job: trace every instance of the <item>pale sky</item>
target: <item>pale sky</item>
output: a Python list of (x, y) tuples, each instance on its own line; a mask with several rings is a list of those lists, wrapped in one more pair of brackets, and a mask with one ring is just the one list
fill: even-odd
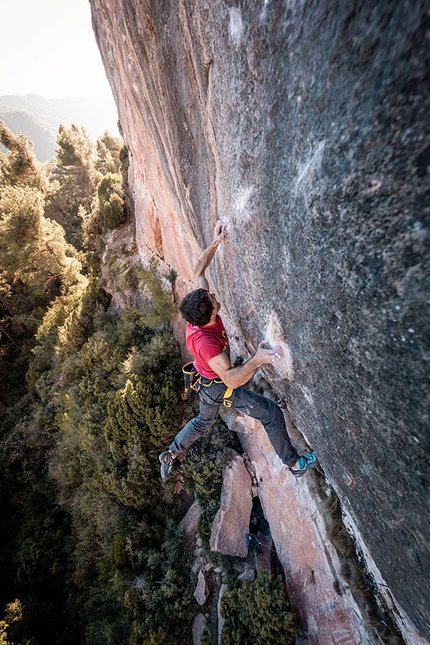
[(31, 93), (38, 94), (47, 98), (63, 98), (71, 96), (111, 96), (111, 91), (105, 73), (91, 24), (91, 13), (89, 0), (0, 0), (0, 95), (11, 94), (21, 95)]

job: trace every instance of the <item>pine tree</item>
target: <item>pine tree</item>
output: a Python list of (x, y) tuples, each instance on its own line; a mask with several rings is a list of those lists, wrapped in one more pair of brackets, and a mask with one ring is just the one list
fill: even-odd
[(140, 507), (148, 504), (158, 491), (158, 462), (154, 458), (176, 433), (180, 423), (180, 393), (178, 371), (174, 375), (168, 367), (165, 371), (154, 363), (150, 372), (147, 367), (143, 376), (132, 375), (127, 381), (125, 387), (119, 390), (114, 399), (108, 406), (108, 420), (105, 431), (105, 437), (115, 463), (109, 466), (109, 474), (105, 481), (112, 494), (125, 505)]
[(58, 224), (44, 217), (45, 193), (48, 184), (43, 170), (36, 160), (27, 140), (19, 135), (15, 137), (1, 122), (0, 130), (3, 143), (11, 146), (9, 151), (0, 155), (0, 326), (1, 335), (0, 377), (5, 386), (3, 390), (3, 403), (7, 405), (20, 397), (24, 390), (23, 372), (27, 367), (34, 341), (34, 333), (41, 322), (49, 303), (81, 279), (80, 272), (81, 266), (75, 250), (65, 242), (63, 229)]
[(221, 645), (277, 645), (281, 643), (285, 645), (290, 645), (295, 641), (296, 629), (295, 616), (291, 611), (281, 577), (276, 578), (266, 571), (261, 570), (254, 581), (240, 584), (236, 583), (225, 592), (221, 604), (221, 611), (225, 621), (221, 636)]
[(22, 186), (34, 188), (44, 192), (47, 187), (47, 179), (45, 174), (41, 169), (41, 165), (37, 160), (33, 151), (33, 145), (31, 141), (22, 134), (15, 135), (6, 126), (4, 122), (0, 120), (0, 143), (7, 149), (7, 153), (0, 152), (0, 186)]
[(95, 169), (95, 151), (94, 146), (83, 127), (79, 127), (73, 124), (69, 130), (60, 124), (57, 142), (57, 160), (50, 177), (52, 190), (46, 209), (46, 216), (51, 218), (60, 223), (66, 232), (66, 239), (78, 249), (82, 249), (82, 211), (80, 207), (89, 213), (97, 184), (101, 178), (101, 174)]
[(107, 173), (100, 182), (97, 188), (97, 193), (99, 201), (99, 210), (102, 221), (105, 227), (110, 230), (117, 228), (122, 224), (125, 218), (125, 208), (123, 194), (121, 175), (117, 174)]
[(105, 132), (96, 142), (97, 158), (95, 164), (96, 169), (104, 176), (109, 173), (116, 174), (121, 174), (121, 169), (122, 161), (121, 157), (124, 146), (122, 139), (112, 136), (109, 132)]
[[(173, 336), (150, 329), (145, 312), (132, 308), (115, 317), (107, 312), (108, 301), (95, 272), (80, 273), (80, 254), (65, 241), (63, 227), (46, 216), (46, 204), (53, 212), (55, 199), (64, 209), (64, 223), (78, 203), (78, 224), (90, 209), (99, 208), (98, 198), (81, 188), (100, 181), (102, 171), (116, 170), (117, 143), (105, 135), (95, 157), (82, 131), (75, 127), (68, 131), (62, 128), (58, 162), (48, 182), (46, 171), (35, 161), (29, 141), (2, 128), (0, 135), (10, 150), (0, 156), (0, 375), (2, 384), (0, 425), (1, 553), (0, 562), (4, 584), (0, 589), (0, 608), (5, 611), (0, 627), (0, 641), (7, 643), (121, 643), (135, 645), (179, 642), (195, 609), (193, 602), (194, 577), (191, 571), (192, 554), (177, 526), (179, 513), (175, 503), (166, 505), (160, 491), (158, 454), (177, 432), (181, 419), (180, 391), (181, 387), (180, 352)], [(160, 317), (166, 318), (172, 294), (164, 292), (162, 279), (155, 266), (147, 281)], [(166, 619), (172, 627), (168, 634), (163, 629)], [(94, 225), (92, 235), (101, 238), (99, 229)]]
[[(170, 321), (177, 313), (177, 309), (172, 300), (172, 288), (166, 290), (164, 286), (163, 279), (158, 267), (156, 258), (152, 257), (149, 262), (148, 269), (136, 269), (135, 276), (139, 281), (151, 298), (151, 305), (147, 307), (144, 314), (147, 325), (152, 328), (164, 325)], [(170, 281), (169, 276), (165, 279)]]

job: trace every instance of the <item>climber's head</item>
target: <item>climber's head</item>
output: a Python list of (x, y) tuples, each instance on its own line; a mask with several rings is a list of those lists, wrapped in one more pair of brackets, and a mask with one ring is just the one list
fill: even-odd
[(189, 293), (182, 301), (180, 308), (181, 313), (184, 319), (193, 325), (202, 326), (209, 324), (214, 313), (217, 314), (220, 308), (220, 305), (216, 299), (215, 295), (209, 292), (208, 290), (200, 288)]

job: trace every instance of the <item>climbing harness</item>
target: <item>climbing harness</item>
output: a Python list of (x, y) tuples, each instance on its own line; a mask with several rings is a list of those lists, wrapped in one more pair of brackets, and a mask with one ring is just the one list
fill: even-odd
[[(227, 387), (224, 393), (223, 398), (223, 406), (227, 408), (231, 408), (232, 407), (232, 403), (231, 398), (233, 394), (234, 390), (233, 388), (229, 387)], [(204, 387), (209, 387), (214, 383), (219, 384), (223, 383), (223, 381), (219, 379), (214, 379), (210, 381), (205, 382), (205, 378), (204, 380), (202, 377), (201, 384)]]
[[(220, 384), (224, 382), (220, 379), (215, 379), (209, 380), (199, 374), (194, 365), (193, 362), (187, 362), (182, 368), (184, 379), (184, 398), (188, 398), (193, 392), (191, 391), (198, 392), (202, 386), (206, 388), (210, 387), (213, 383)], [(235, 389), (227, 387), (223, 396), (223, 405), (227, 408), (232, 408), (232, 403), (231, 398)]]
[(184, 398), (188, 398), (192, 393), (192, 391), (197, 392), (200, 388), (202, 377), (197, 371), (193, 363), (194, 362), (187, 362), (182, 368), (183, 375), (184, 379)]
[(202, 377), (202, 384), (204, 387), (208, 387), (212, 385), (213, 383), (220, 384), (222, 383), (222, 380), (218, 379), (209, 380), (204, 377)]

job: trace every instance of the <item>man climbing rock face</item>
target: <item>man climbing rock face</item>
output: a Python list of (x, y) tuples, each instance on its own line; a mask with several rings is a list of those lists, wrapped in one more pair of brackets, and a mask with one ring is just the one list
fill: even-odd
[(200, 410), (198, 416), (188, 422), (177, 435), (167, 451), (158, 456), (161, 463), (161, 478), (166, 481), (177, 458), (181, 455), (216, 421), (220, 408), (223, 404), (261, 421), (276, 452), (291, 473), (296, 477), (301, 477), (310, 469), (316, 466), (317, 460), (314, 451), (300, 456), (291, 444), (286, 428), (282, 411), (274, 402), (243, 387), (252, 377), (260, 366), (276, 362), (283, 357), (282, 347), (268, 348), (268, 341), (262, 341), (254, 355), (247, 361), (236, 367), (231, 365), (229, 341), (221, 319), (218, 313), (221, 306), (214, 293), (210, 293), (205, 273), (219, 246), (227, 234), (225, 223), (218, 221), (215, 227), (213, 243), (200, 255), (195, 268), (194, 277), (196, 289), (186, 296), (181, 303), (180, 310), (183, 317), (187, 322), (186, 337), (186, 345), (194, 357), (194, 365), (201, 377), (201, 387), (199, 391)]

